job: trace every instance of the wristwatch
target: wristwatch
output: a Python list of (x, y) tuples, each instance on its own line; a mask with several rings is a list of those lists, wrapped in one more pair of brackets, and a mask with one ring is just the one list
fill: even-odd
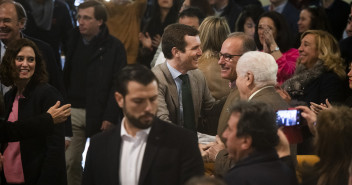
[(271, 53), (276, 52), (274, 51), (279, 51), (280, 50), (278, 46), (276, 48), (270, 52)]

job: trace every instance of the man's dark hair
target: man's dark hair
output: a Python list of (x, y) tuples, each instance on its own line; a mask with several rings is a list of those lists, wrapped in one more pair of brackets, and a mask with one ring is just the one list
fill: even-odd
[(128, 65), (122, 69), (120, 71), (115, 77), (115, 91), (120, 93), (121, 94), (125, 97), (125, 96), (128, 92), (127, 86), (130, 81), (134, 81), (144, 85), (146, 86), (147, 85), (154, 81), (158, 82), (157, 81), (157, 79), (153, 72), (145, 66), (144, 65), (136, 64), (130, 64), (132, 65)]
[(185, 40), (185, 35), (191, 36), (195, 36), (199, 35), (199, 31), (194, 28), (193, 27), (181, 24), (171, 24), (165, 28), (164, 33), (162, 37), (162, 50), (166, 59), (173, 59), (172, 51), (171, 51), (173, 47), (175, 47), (179, 50), (183, 52), (185, 52), (185, 47), (187, 44)]
[(23, 20), (21, 19), (25, 19), (26, 22), (27, 16), (26, 12), (24, 8), (20, 3), (10, 0), (3, 0), (5, 1), (0, 1), (0, 5), (8, 3), (11, 4), (13, 4), (16, 10), (18, 21)]
[(276, 115), (275, 111), (274, 111), (272, 106), (261, 102), (249, 102), (241, 101), (233, 105), (230, 110), (231, 114), (234, 113), (240, 113), (240, 118), (237, 125), (237, 137), (245, 136), (248, 135), (252, 137), (252, 147), (256, 150), (264, 150), (272, 148), (276, 146), (279, 142), (279, 138), (277, 134)]
[(186, 9), (184, 9), (181, 13), (180, 11), (179, 18), (190, 17), (194, 17), (198, 18), (199, 22), (199, 26), (201, 24), (205, 17), (201, 10), (199, 8), (195, 7), (190, 7)]
[(106, 8), (101, 2), (94, 0), (90, 0), (82, 3), (78, 6), (78, 10), (81, 9), (85, 9), (91, 7), (95, 8), (94, 9), (94, 13), (95, 19), (99, 20), (103, 20), (103, 22), (104, 24), (107, 20), (108, 16)]

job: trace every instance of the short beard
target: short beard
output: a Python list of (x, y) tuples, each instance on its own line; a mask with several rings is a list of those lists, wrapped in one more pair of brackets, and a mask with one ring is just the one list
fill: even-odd
[(135, 128), (142, 129), (146, 129), (150, 127), (151, 127), (151, 126), (155, 119), (155, 115), (154, 115), (150, 113), (145, 113), (147, 114), (143, 116), (152, 116), (153, 118), (150, 122), (144, 123), (141, 122), (140, 118), (137, 118), (129, 114), (129, 112), (125, 109), (127, 108), (123, 107), (124, 112), (126, 117), (133, 127), (134, 126)]

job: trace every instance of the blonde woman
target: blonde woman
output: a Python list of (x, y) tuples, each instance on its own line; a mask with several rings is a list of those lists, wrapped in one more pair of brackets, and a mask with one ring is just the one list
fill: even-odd
[[(346, 89), (344, 81), (346, 75), (344, 66), (343, 65), (343, 60), (340, 56), (340, 52), (337, 41), (335, 39), (332, 35), (325, 31), (315, 30), (308, 30), (302, 34), (301, 41), (301, 45), (299, 48), (299, 56), (296, 69), (294, 75), (283, 84), (282, 87), (289, 95), (291, 99), (304, 102), (308, 105), (312, 102), (318, 104), (325, 103), (326, 98), (331, 102), (342, 102), (345, 100), (346, 94), (345, 96)], [(303, 125), (302, 129), (303, 137), (303, 143), (298, 145), (298, 154), (312, 154), (312, 136), (307, 127)]]
[(291, 98), (297, 100), (306, 102), (309, 105), (311, 101), (318, 104), (325, 103), (326, 98), (331, 102), (343, 102), (345, 99), (345, 91), (344, 80), (346, 76), (345, 69), (343, 65), (343, 59), (341, 58), (338, 44), (334, 37), (326, 31), (316, 30), (308, 30), (301, 35), (301, 45), (299, 48), (299, 56), (296, 69), (295, 74), (282, 85), (283, 89), (287, 91)]
[(230, 33), (230, 29), (225, 18), (221, 17), (210, 16), (205, 19), (202, 23), (199, 28), (200, 33), (201, 47), (203, 53), (199, 60), (198, 68), (203, 72), (210, 91), (212, 95), (215, 99), (220, 99), (228, 95), (230, 91), (229, 85), (229, 81), (221, 78), (220, 71), (220, 67), (218, 64), (219, 54), (222, 44), (227, 37)]

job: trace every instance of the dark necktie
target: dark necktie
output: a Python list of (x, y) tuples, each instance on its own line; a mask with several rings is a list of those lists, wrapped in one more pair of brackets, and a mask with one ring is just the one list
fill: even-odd
[(191, 90), (189, 78), (187, 74), (183, 74), (185, 75), (180, 75), (179, 77), (182, 81), (183, 82), (181, 88), (182, 86), (182, 97), (183, 111), (184, 127), (195, 132), (196, 132), (195, 122), (195, 118), (194, 109), (193, 103)]

